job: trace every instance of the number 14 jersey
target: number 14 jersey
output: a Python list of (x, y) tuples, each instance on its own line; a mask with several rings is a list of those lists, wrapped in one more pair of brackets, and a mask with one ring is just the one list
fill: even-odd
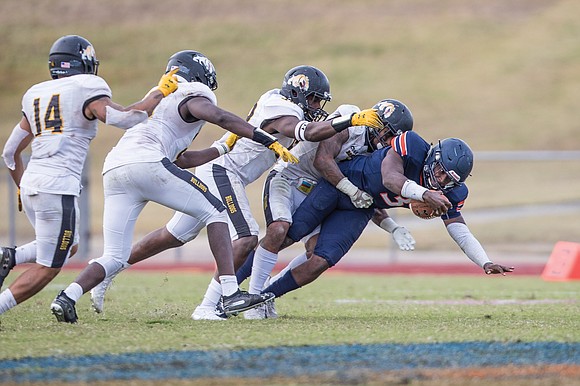
[(21, 181), (22, 194), (32, 194), (39, 192), (58, 194), (79, 195), (81, 186), (81, 175), (91, 140), (96, 136), (98, 123), (96, 118), (90, 119), (85, 116), (84, 109), (90, 102), (103, 97), (111, 97), (111, 91), (107, 83), (100, 76), (84, 74), (42, 82), (31, 87), (24, 95), (22, 101), (22, 110), (30, 125), (34, 137), (31, 147), (31, 157)]

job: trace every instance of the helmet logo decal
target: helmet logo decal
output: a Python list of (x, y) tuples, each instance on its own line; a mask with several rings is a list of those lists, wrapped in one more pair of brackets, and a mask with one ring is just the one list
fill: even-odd
[(382, 101), (377, 104), (377, 106), (378, 110), (382, 111), (383, 119), (385, 119), (391, 116), (395, 110), (395, 106), (393, 103), (386, 101)]
[(205, 68), (207, 72), (213, 73), (216, 71), (215, 70), (212, 63), (211, 62), (207, 57), (203, 56), (195, 56), (191, 59), (196, 62), (198, 63)]
[(92, 45), (88, 45), (85, 49), (81, 51), (81, 57), (84, 59), (95, 60), (96, 58), (96, 53)]
[(309, 88), (309, 79), (306, 75), (302, 74), (296, 74), (289, 78), (287, 82), (291, 86), (299, 88), (302, 91), (307, 91)]

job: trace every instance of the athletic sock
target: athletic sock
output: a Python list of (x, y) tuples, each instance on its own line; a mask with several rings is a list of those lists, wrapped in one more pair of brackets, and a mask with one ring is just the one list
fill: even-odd
[(222, 295), (222, 288), (220, 283), (213, 278), (212, 278), (209, 284), (201, 304), (200, 303), (200, 307), (205, 307), (213, 309), (216, 307)]
[(9, 288), (8, 288), (1, 293), (0, 294), (0, 314), (2, 314), (9, 310), (17, 305), (16, 301), (12, 293)]
[(277, 299), (278, 298), (291, 291), (301, 288), (297, 283), (292, 275), (292, 271), (289, 270), (280, 278), (274, 282), (269, 286), (263, 290), (263, 293), (270, 292), (274, 293)]
[(225, 296), (229, 296), (233, 294), (240, 289), (239, 288), (235, 275), (222, 275), (224, 276), (219, 276), (220, 284), (221, 282), (222, 294)]
[(262, 290), (265, 282), (271, 273), (277, 261), (278, 256), (277, 253), (273, 253), (265, 249), (261, 246), (258, 246), (255, 253), (250, 280), (248, 292), (251, 294), (259, 294)]
[(73, 281), (64, 291), (64, 293), (72, 300), (76, 303), (81, 297), (84, 293), (82, 288), (78, 283), (74, 282)]
[(275, 276), (271, 278), (270, 283), (274, 282), (280, 278), (288, 271), (298, 266), (307, 261), (306, 251), (300, 255), (295, 257), (294, 259), (290, 261), (286, 267), (276, 275)]

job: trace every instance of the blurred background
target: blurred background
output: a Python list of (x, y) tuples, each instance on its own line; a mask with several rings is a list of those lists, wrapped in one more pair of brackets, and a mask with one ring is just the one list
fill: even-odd
[[(560, 240), (580, 242), (580, 20), (580, 2), (573, 0), (492, 0), (484, 1), (456, 0), (387, 0), (331, 1), (233, 0), (218, 2), (191, 0), (103, 0), (96, 2), (24, 0), (0, 2), (0, 141), (2, 147), (20, 116), (22, 95), (33, 84), (50, 79), (47, 62), (50, 45), (63, 34), (79, 34), (91, 41), (100, 61), (99, 74), (111, 85), (114, 100), (126, 106), (140, 99), (159, 80), (172, 53), (186, 49), (199, 50), (211, 59), (217, 70), (219, 86), (216, 92), (220, 106), (244, 118), (263, 91), (280, 87), (285, 71), (299, 64), (311, 64), (323, 70), (330, 80), (333, 99), (326, 107), (330, 112), (343, 102), (366, 108), (385, 98), (397, 98), (409, 106), (415, 118), (415, 128), (428, 142), (448, 137), (461, 137), (472, 147), (476, 156), (474, 171), (468, 182), (471, 194), (462, 212), (469, 226), (494, 259), (510, 265), (511, 258), (547, 260), (554, 243)], [(86, 166), (84, 227), (80, 258), (98, 257), (102, 250), (102, 181), (100, 173), (104, 158), (122, 134), (122, 130), (101, 125)], [(410, 229), (417, 241), (417, 254), (432, 252), (462, 263), (466, 260), (438, 220), (418, 220), (408, 211), (392, 211), (396, 220)], [(34, 233), (24, 214), (15, 211), (15, 190), (5, 167), (0, 172), (0, 245), (23, 244), (33, 239)], [(363, 250), (377, 252), (387, 262), (401, 258), (387, 234), (371, 223), (350, 254)], [(138, 220), (135, 240), (165, 224), (173, 212), (150, 202)], [(222, 129), (207, 123), (190, 148), (205, 148), (224, 133)], [(263, 225), (260, 196), (263, 178), (248, 187), (256, 218)], [(210, 253), (206, 242), (200, 237), (203, 247), (193, 252), (173, 251), (176, 255)]]

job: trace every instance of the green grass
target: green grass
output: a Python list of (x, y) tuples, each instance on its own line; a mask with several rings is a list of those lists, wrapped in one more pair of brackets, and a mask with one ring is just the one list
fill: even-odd
[(57, 323), (49, 311), (49, 304), (59, 290), (67, 285), (76, 275), (69, 271), (58, 276), (52, 284), (35, 297), (0, 317), (0, 359), (45, 356), (208, 349), (362, 343), (393, 343), (479, 341), (547, 341), (578, 342), (580, 338), (579, 302), (580, 286), (578, 282), (547, 282), (535, 277), (437, 276), (358, 275), (327, 274), (310, 285), (286, 295), (276, 302), (280, 318), (273, 320), (247, 321), (240, 316), (221, 322), (190, 320), (190, 314), (201, 299), (210, 274), (192, 273), (160, 273), (126, 272), (117, 278), (106, 299), (104, 314), (96, 315), (90, 309), (89, 295), (82, 296), (77, 307), (80, 323), (75, 325)]

